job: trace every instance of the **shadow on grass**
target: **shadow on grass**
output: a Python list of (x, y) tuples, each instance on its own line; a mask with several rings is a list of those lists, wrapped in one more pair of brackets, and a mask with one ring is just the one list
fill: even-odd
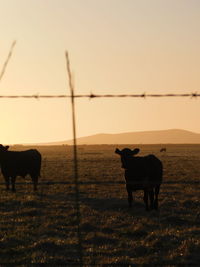
[(101, 212), (110, 211), (115, 211), (128, 212), (141, 210), (144, 211), (145, 209), (145, 207), (142, 201), (141, 202), (137, 201), (134, 201), (132, 206), (130, 209), (128, 206), (127, 199), (113, 198), (99, 198), (85, 197), (81, 199), (81, 203), (84, 204), (97, 211), (103, 211)]

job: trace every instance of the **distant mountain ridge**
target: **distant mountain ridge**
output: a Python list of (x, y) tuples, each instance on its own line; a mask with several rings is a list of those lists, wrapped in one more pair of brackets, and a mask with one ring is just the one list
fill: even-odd
[[(134, 132), (111, 134), (102, 133), (84, 137), (77, 138), (77, 144), (80, 145), (86, 144), (84, 145), (107, 144), (200, 144), (200, 134), (185, 130), (177, 129), (171, 129), (167, 130), (149, 131)], [(72, 145), (74, 141), (70, 140), (68, 141), (58, 142), (46, 143), (46, 145), (61, 145), (63, 144)]]

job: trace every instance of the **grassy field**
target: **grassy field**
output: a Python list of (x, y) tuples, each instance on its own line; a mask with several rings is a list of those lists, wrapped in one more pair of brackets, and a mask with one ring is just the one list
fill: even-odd
[[(63, 265), (68, 266), (79, 265), (80, 253), (82, 253), (83, 266), (129, 266), (145, 265), (158, 266), (188, 266), (199, 265), (200, 259), (200, 145), (166, 145), (168, 152), (160, 153), (160, 145), (140, 145), (141, 155), (152, 153), (156, 155), (162, 160), (164, 167), (164, 179), (159, 198), (160, 210), (147, 212), (146, 213), (142, 198), (142, 192), (135, 193), (133, 207), (128, 209), (127, 196), (125, 188), (123, 174), (119, 157), (114, 153), (116, 146), (103, 146), (82, 146), (78, 147), (79, 167), (79, 193), (81, 217), (80, 229), (81, 237), (81, 245), (77, 237), (77, 223), (76, 198), (73, 174), (72, 147), (68, 146), (52, 147), (37, 147), (43, 157), (41, 177), (38, 192), (34, 193), (29, 179), (17, 178), (16, 193), (6, 192), (2, 175), (0, 189), (1, 193), (0, 204), (0, 265), (15, 264), (25, 265), (45, 263), (49, 266), (56, 266)], [(27, 146), (19, 149), (28, 149)], [(126, 146), (118, 146), (122, 148)]]

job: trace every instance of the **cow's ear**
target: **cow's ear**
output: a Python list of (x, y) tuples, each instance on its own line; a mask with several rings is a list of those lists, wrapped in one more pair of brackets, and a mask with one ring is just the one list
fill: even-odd
[(140, 151), (140, 149), (138, 148), (134, 148), (136, 149), (132, 150), (132, 155), (135, 155), (139, 153)]
[(115, 153), (121, 155), (121, 151), (117, 148), (116, 147)]
[(5, 146), (5, 150), (8, 150), (9, 148), (9, 146)]

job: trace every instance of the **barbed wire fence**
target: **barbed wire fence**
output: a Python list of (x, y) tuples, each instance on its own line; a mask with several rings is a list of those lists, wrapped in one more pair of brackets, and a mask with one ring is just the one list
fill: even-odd
[[(73, 95), (73, 99), (78, 98), (86, 98), (90, 99), (99, 98), (165, 98), (169, 97), (169, 98), (173, 97), (177, 98), (181, 97), (190, 98), (196, 98), (200, 97), (200, 94), (198, 93), (190, 93), (164, 94), (149, 94), (145, 93), (139, 94), (96, 94), (90, 93), (92, 94), (81, 94)], [(34, 99), (51, 98), (72, 98), (72, 96), (70, 95), (63, 95), (65, 94), (57, 95), (45, 95), (35, 94), (33, 95), (0, 95), (0, 98), (17, 98)]]
[[(77, 230), (78, 248), (79, 260), (80, 266), (84, 266), (83, 256), (83, 252), (81, 226), (80, 196), (79, 185), (96, 184), (125, 184), (125, 182), (108, 182), (104, 181), (98, 182), (79, 182), (78, 165), (77, 145), (76, 128), (76, 118), (75, 103), (75, 99), (82, 98), (94, 99), (99, 98), (139, 98), (143, 99), (150, 98), (185, 98), (196, 99), (200, 97), (200, 93), (196, 92), (180, 93), (167, 93), (159, 94), (155, 93), (127, 94), (96, 94), (92, 93), (88, 94), (75, 94), (75, 89), (73, 83), (70, 66), (70, 61), (68, 52), (65, 53), (66, 62), (66, 66), (68, 78), (70, 93), (72, 94), (42, 95), (44, 94), (21, 95), (0, 95), (0, 99), (6, 99), (4, 98), (13, 99), (36, 99), (34, 100), (47, 99), (57, 98), (59, 99), (63, 98), (67, 98), (71, 99), (72, 118), (73, 140), (73, 157), (74, 181), (71, 182), (53, 181), (40, 182), (40, 184), (48, 185), (59, 184), (71, 184), (75, 185), (75, 196), (76, 218)], [(2, 69), (0, 73), (0, 83), (5, 74), (8, 64), (12, 56), (16, 42), (15, 40), (11, 46), (7, 57), (3, 65)], [(170, 184), (176, 184), (180, 182), (169, 181), (163, 183)], [(185, 181), (186, 182), (181, 181), (181, 183), (186, 184), (192, 183)], [(199, 182), (193, 181), (194, 184)], [(23, 182), (18, 184), (24, 184)]]
[(2, 69), (0, 73), (0, 83), (6, 71), (7, 66), (12, 56), (14, 49), (14, 48), (16, 44), (16, 40), (15, 39), (11, 45), (8, 55), (3, 65)]

